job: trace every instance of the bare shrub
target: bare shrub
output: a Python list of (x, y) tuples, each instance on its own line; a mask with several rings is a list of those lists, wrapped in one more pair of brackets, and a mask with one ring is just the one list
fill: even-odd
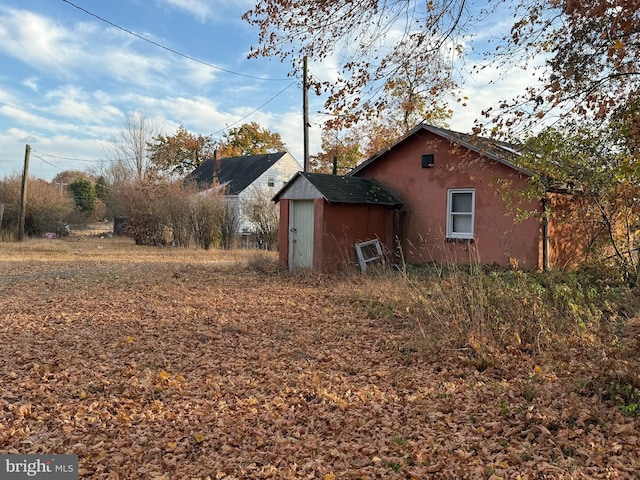
[(135, 243), (139, 245), (162, 245), (162, 220), (160, 216), (160, 204), (163, 199), (162, 185), (141, 180), (137, 182), (123, 183), (114, 185), (113, 207), (117, 215), (126, 218), (125, 233), (134, 239)]
[(208, 249), (219, 242), (221, 225), (225, 222), (225, 218), (227, 207), (224, 197), (221, 192), (210, 190), (192, 197), (189, 210), (189, 223), (193, 238), (197, 246)]
[(241, 207), (245, 217), (253, 228), (253, 232), (258, 240), (262, 240), (266, 249), (271, 250), (277, 248), (279, 225), (279, 207), (271, 200), (272, 196), (272, 192), (267, 188), (262, 188), (254, 187), (250, 192), (248, 197), (244, 199)]
[(216, 230), (218, 243), (220, 247), (226, 250), (234, 248), (237, 244), (238, 232), (240, 225), (240, 215), (238, 210), (238, 206), (227, 201), (224, 204), (221, 217)]
[(247, 263), (247, 267), (251, 270), (261, 273), (273, 273), (279, 271), (281, 268), (278, 263), (278, 258), (272, 254), (262, 251), (257, 251), (249, 256)]
[[(27, 192), (25, 227), (25, 233), (29, 236), (34, 237), (49, 232), (56, 233), (57, 223), (68, 223), (72, 218), (75, 210), (73, 200), (66, 192), (62, 192), (53, 185), (41, 179), (29, 178)], [(13, 239), (17, 231), (19, 220), (21, 184), (21, 176), (16, 174), (0, 181), (0, 202), (5, 205), (4, 213), (0, 230), (3, 239)]]
[(225, 221), (225, 202), (222, 193), (214, 190), (198, 193), (194, 187), (178, 181), (156, 179), (156, 180), (122, 184), (114, 187), (113, 203), (118, 215), (126, 218), (126, 231), (139, 245), (163, 245), (170, 244), (181, 247), (193, 247), (208, 248), (217, 243), (222, 243), (220, 231)]

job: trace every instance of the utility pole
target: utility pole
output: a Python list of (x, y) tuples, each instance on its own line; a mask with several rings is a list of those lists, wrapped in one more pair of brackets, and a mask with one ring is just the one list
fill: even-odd
[(20, 207), (20, 211), (18, 231), (18, 241), (24, 241), (25, 231), (26, 205), (28, 171), (30, 152), (31, 148), (27, 143), (25, 150), (24, 166), (21, 187)]
[(67, 183), (62, 182), (58, 182), (55, 184), (59, 186), (60, 196), (62, 196), (63, 192), (63, 187), (65, 187), (69, 184)]
[(308, 79), (307, 56), (304, 56), (303, 63), (303, 118), (304, 128), (303, 132), (304, 142), (304, 155), (303, 168), (306, 173), (308, 171), (309, 163), (309, 122), (308, 99)]

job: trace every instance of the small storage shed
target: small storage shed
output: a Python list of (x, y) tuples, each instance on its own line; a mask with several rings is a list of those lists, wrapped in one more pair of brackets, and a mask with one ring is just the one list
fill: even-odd
[(280, 206), (280, 262), (291, 270), (310, 269), (317, 271), (333, 271), (357, 263), (354, 245), (359, 242), (376, 239), (387, 249), (392, 249), (399, 232), (399, 211), (403, 202), (375, 179), (303, 172), (299, 172), (273, 198)]

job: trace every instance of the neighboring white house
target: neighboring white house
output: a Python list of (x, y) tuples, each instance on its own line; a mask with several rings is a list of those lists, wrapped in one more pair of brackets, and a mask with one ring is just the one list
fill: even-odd
[(241, 207), (249, 202), (252, 196), (259, 192), (268, 192), (268, 198), (272, 198), (302, 167), (296, 159), (288, 152), (265, 154), (224, 158), (216, 158), (208, 160), (198, 167), (188, 176), (187, 180), (195, 181), (202, 190), (212, 188), (214, 184), (219, 188), (225, 188), (225, 198), (229, 205), (235, 207), (238, 211), (240, 220), (239, 233), (244, 235), (253, 233), (253, 227), (243, 214)]

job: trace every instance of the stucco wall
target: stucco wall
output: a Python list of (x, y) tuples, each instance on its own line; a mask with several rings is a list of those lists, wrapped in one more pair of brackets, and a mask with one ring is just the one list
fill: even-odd
[[(518, 223), (514, 222), (514, 216), (506, 205), (495, 180), (501, 177), (509, 182), (508, 191), (519, 191), (526, 187), (527, 178), (510, 167), (485, 158), (470, 150), (453, 145), (443, 138), (426, 131), (422, 131), (398, 144), (359, 172), (358, 176), (374, 178), (395, 192), (405, 203), (402, 221), (402, 248), (406, 260), (413, 263), (454, 261), (463, 263), (477, 259), (484, 263), (510, 264), (510, 259), (515, 259), (522, 268), (533, 269), (538, 268), (538, 258), (540, 229), (538, 219), (534, 218)], [(475, 202), (474, 242), (448, 242), (446, 238), (447, 190), (452, 188), (475, 188)], [(434, 165), (429, 168), (422, 168), (422, 154), (434, 154)], [(531, 210), (538, 210), (538, 202), (526, 202), (519, 206)]]

